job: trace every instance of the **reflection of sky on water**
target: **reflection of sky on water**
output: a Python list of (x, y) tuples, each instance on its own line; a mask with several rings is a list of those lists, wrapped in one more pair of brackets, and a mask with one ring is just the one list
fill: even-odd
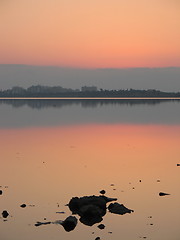
[[(107, 239), (116, 240), (136, 240), (145, 238), (155, 240), (179, 240), (180, 232), (179, 225), (180, 215), (179, 211), (180, 205), (180, 170), (178, 166), (180, 153), (179, 143), (180, 137), (180, 126), (171, 125), (109, 124), (65, 126), (15, 129), (0, 129), (0, 140), (1, 156), (0, 160), (1, 170), (1, 188), (4, 192), (0, 198), (0, 213), (4, 210), (8, 211), (10, 215), (5, 223), (0, 217), (0, 240), (30, 240), (35, 239), (52, 240), (77, 240), (81, 239), (94, 240), (99, 236), (103, 240)], [(132, 214), (118, 215), (107, 212), (102, 222), (106, 226), (104, 230), (99, 230), (96, 224), (91, 227), (83, 225), (80, 221), (74, 231), (67, 233), (62, 226), (53, 224), (39, 227), (33, 226), (37, 222), (63, 220), (71, 214), (66, 205), (71, 198), (76, 196), (80, 197), (93, 194), (98, 195), (101, 189), (105, 189), (108, 197), (118, 198), (118, 202), (133, 210)], [(172, 195), (160, 197), (159, 192), (166, 192)], [(24, 203), (28, 206), (24, 209), (19, 207)], [(58, 214), (59, 211), (64, 211), (64, 214)]]
[[(141, 239), (145, 238), (156, 240), (178, 240), (180, 235), (179, 226), (180, 190), (180, 167), (178, 167), (180, 152), (179, 144), (180, 138), (180, 101), (161, 101), (153, 100), (139, 101), (119, 100), (97, 101), (92, 100), (84, 101), (60, 100), (56, 101), (52, 100), (22, 100), (10, 101), (0, 101), (0, 143), (1, 155), (0, 159), (1, 171), (0, 189), (4, 192), (0, 198), (0, 213), (6, 209), (10, 214), (5, 222), (0, 217), (0, 239), (7, 240), (25, 240), (40, 239), (47, 240), (51, 239), (76, 240), (83, 239), (94, 240), (98, 237), (105, 239), (118, 240)], [(35, 227), (36, 222), (54, 222), (65, 219), (72, 214), (66, 205), (72, 197), (79, 197), (99, 194), (102, 189), (106, 189), (106, 196), (118, 199), (118, 203), (123, 204), (127, 207), (134, 210), (131, 214), (119, 215), (106, 212), (101, 223), (105, 224), (105, 229), (101, 230), (97, 227), (98, 222), (91, 227), (82, 224), (78, 215), (74, 215), (78, 218), (77, 227), (71, 232), (66, 232), (60, 224), (52, 224), (45, 226)], [(160, 197), (158, 192), (166, 192), (171, 195)], [(19, 207), (23, 204), (27, 204), (26, 208)], [(56, 212), (65, 212), (62, 215)]]
[(120, 123), (151, 124), (180, 124), (180, 100), (104, 100), (66, 100), (0, 100), (0, 111), (1, 115), (0, 122), (0, 127), (4, 128), (44, 126), (72, 125), (77, 124), (101, 123), (112, 124)]

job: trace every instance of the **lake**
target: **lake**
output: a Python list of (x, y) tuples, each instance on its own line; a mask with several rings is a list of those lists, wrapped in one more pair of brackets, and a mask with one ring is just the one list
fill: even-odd
[[(47, 240), (77, 240), (81, 239), (94, 240), (98, 237), (103, 240), (109, 239), (114, 240), (146, 239), (155, 240), (180, 240), (180, 165), (180, 108), (180, 100), (136, 99), (90, 99), (86, 100), (78, 99), (45, 99), (17, 100), (12, 99), (8, 100), (0, 100), (0, 164), (1, 168), (0, 185), (0, 240), (32, 240), (36, 239)], [(79, 221), (75, 229), (67, 233), (60, 224), (52, 224), (57, 220), (63, 220), (72, 214), (67, 205), (71, 198), (95, 195), (99, 196), (102, 189), (107, 197), (117, 198), (117, 202), (134, 211), (123, 215), (107, 212), (102, 221), (91, 226), (85, 225)], [(1, 213), (6, 210), (9, 214), (8, 218), (3, 217)], [(42, 223), (50, 222), (51, 224), (35, 226), (38, 221)], [(106, 226), (103, 230), (97, 227), (101, 222)], [(160, 197), (160, 192), (170, 194)], [(26, 203), (26, 207), (20, 207)]]

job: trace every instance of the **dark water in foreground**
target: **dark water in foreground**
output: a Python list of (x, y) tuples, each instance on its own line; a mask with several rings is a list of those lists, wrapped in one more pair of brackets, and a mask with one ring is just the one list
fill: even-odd
[[(0, 162), (1, 166), (0, 187), (2, 194), (0, 198), (0, 214), (6, 209), (10, 215), (6, 219), (1, 216), (0, 221), (0, 240), (25, 240), (40, 239), (47, 240), (94, 239), (98, 236), (102, 239), (127, 240), (131, 239), (174, 240), (180, 239), (179, 223), (180, 219), (180, 167), (176, 165), (180, 162), (180, 101), (152, 100), (65, 100), (0, 100), (0, 147), (1, 153)], [(133, 210), (133, 212), (122, 215), (117, 215), (107, 212), (102, 222), (106, 226), (102, 231), (96, 223), (91, 227), (78, 222), (77, 227), (72, 232), (66, 232), (60, 224), (43, 225), (38, 227), (34, 225), (37, 221), (41, 222), (63, 220), (72, 214), (66, 205), (73, 196), (98, 195), (101, 189), (105, 190), (108, 197), (118, 198), (118, 202)], [(159, 192), (170, 193), (166, 196), (159, 196)], [(25, 208), (20, 207), (21, 204), (26, 204)]]

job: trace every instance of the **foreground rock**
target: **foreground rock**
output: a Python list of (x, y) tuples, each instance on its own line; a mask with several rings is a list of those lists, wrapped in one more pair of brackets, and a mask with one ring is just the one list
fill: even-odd
[(73, 216), (70, 216), (68, 217), (63, 221), (61, 225), (62, 225), (67, 232), (69, 232), (75, 229), (75, 228), (77, 224), (77, 218)]
[(72, 211), (72, 214), (78, 214), (80, 217), (80, 222), (86, 225), (91, 226), (102, 221), (104, 219), (102, 218), (106, 213), (106, 204), (109, 202), (118, 200), (115, 198), (109, 198), (105, 196), (96, 196), (92, 195), (94, 196), (86, 196), (78, 198), (79, 197), (73, 197), (70, 201), (68, 205), (70, 210)]
[(135, 212), (133, 210), (126, 208), (123, 204), (115, 203), (111, 203), (108, 207), (109, 212), (116, 214), (123, 215), (127, 213)]
[[(80, 218), (79, 217), (80, 222), (88, 226), (92, 226), (97, 223), (100, 223), (107, 212), (107, 208), (108, 208), (109, 212), (117, 214), (122, 215), (133, 212), (133, 210), (127, 208), (122, 204), (117, 203), (112, 203), (107, 207), (107, 203), (118, 200), (116, 199), (118, 198), (109, 198), (103, 195), (98, 196), (92, 195), (94, 196), (75, 197), (71, 198), (71, 199), (67, 205), (72, 213), (73, 214), (77, 214)], [(68, 216), (64, 221), (60, 220), (57, 220), (53, 222), (37, 222), (34, 226), (38, 226), (50, 224), (58, 224), (63, 226), (65, 230), (65, 231), (69, 232), (75, 229), (76, 225), (77, 227), (78, 219), (74, 216)], [(105, 229), (105, 224), (101, 224), (97, 226), (100, 229)]]

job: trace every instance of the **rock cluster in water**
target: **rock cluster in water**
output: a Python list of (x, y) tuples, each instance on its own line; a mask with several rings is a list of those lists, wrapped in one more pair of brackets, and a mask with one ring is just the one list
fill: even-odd
[[(110, 198), (103, 195), (98, 196), (92, 195), (94, 196), (75, 197), (71, 198), (71, 199), (67, 205), (72, 213), (74, 215), (78, 215), (79, 217), (79, 221), (84, 224), (88, 226), (92, 226), (97, 223), (100, 223), (103, 219), (107, 212), (108, 209), (110, 213), (112, 213), (122, 215), (133, 212), (133, 210), (127, 208), (122, 204), (116, 203), (118, 202), (112, 203), (110, 203), (107, 207), (107, 203), (115, 201), (117, 201), (117, 198)], [(49, 224), (58, 224), (62, 225), (67, 232), (74, 230), (77, 225), (78, 221), (78, 219), (74, 216), (69, 216), (63, 221), (59, 220), (54, 222), (38, 222), (34, 225), (37, 226)], [(102, 224), (98, 225), (99, 229), (103, 229), (106, 227)]]

